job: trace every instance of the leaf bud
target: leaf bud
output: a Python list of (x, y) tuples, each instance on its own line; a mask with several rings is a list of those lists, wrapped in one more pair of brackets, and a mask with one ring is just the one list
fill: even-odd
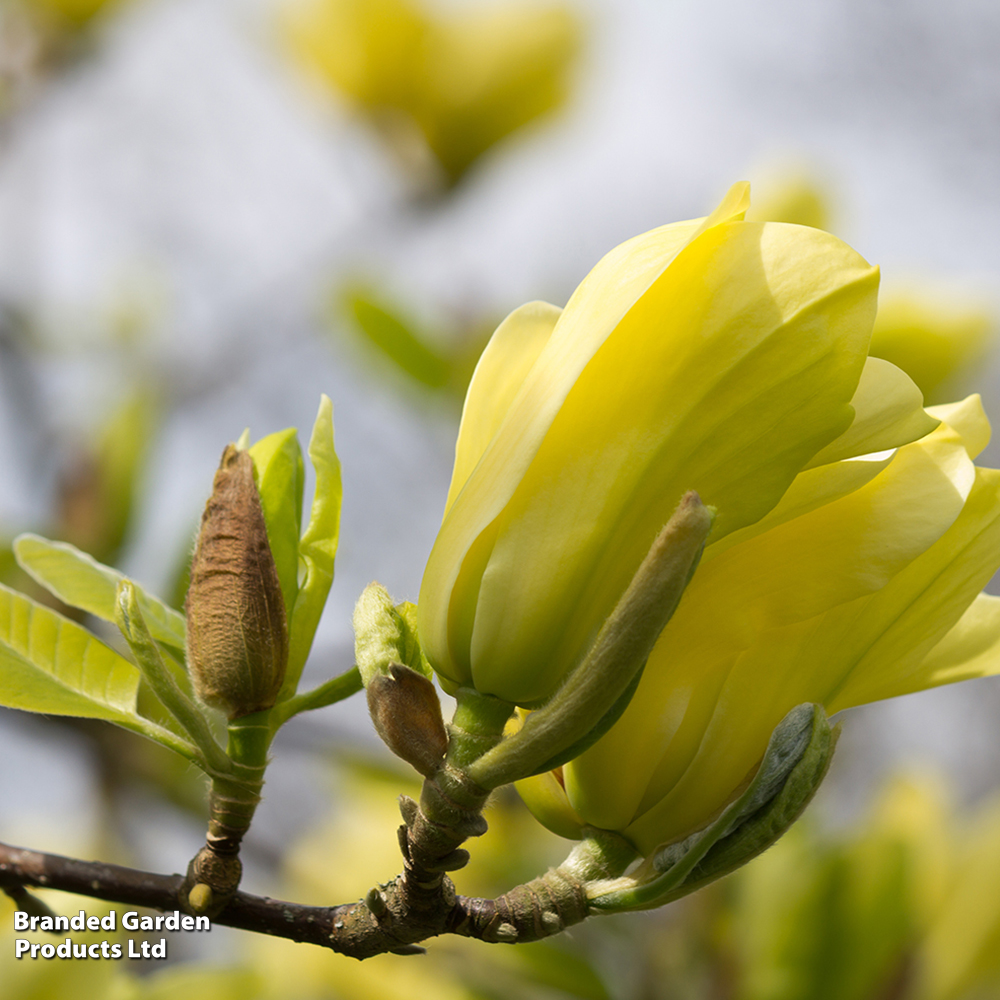
[(195, 691), (203, 701), (223, 710), (231, 720), (273, 707), (284, 677), (288, 655), (287, 615), (275, 562), (271, 552), (260, 498), (254, 479), (250, 453), (231, 444), (225, 449), (202, 520), (191, 569), (191, 582), (186, 601), (188, 665)]
[(448, 739), (437, 694), (432, 681), (408, 667), (398, 664), (391, 664), (387, 674), (379, 673), (373, 676), (367, 685), (367, 696), (370, 713), (376, 730), (381, 738), (395, 754), (412, 765), (418, 772), (426, 777), (432, 776), (438, 768), (447, 750)]
[(417, 633), (416, 618), (416, 606), (408, 602), (395, 605), (386, 588), (374, 581), (363, 592), (356, 605), (352, 622), (355, 635), (355, 657), (363, 682), (367, 688), (374, 676), (389, 673), (392, 664), (402, 664), (429, 678), (432, 674), (432, 669), (421, 649)]

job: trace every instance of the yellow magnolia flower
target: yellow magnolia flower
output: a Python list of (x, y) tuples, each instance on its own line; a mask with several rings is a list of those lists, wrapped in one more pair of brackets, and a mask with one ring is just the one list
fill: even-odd
[(573, 13), (565, 6), (535, 7), (507, 4), (449, 15), (434, 15), (409, 0), (313, 0), (290, 11), (287, 22), (293, 51), (322, 77), (375, 117), (404, 159), (420, 161), (411, 141), (414, 130), (436, 158), (449, 183), (454, 184), (482, 153), (514, 130), (566, 102), (568, 70), (579, 44), (580, 27)]
[(682, 494), (694, 488), (718, 513), (699, 568), (653, 651), (635, 695), (621, 718), (599, 741), (563, 768), (519, 784), (537, 815), (556, 832), (578, 836), (584, 825), (622, 832), (644, 854), (702, 828), (731, 800), (757, 766), (773, 729), (794, 705), (814, 701), (834, 710), (996, 670), (992, 646), (1000, 632), (1000, 599), (975, 597), (1000, 561), (1000, 474), (971, 465), (990, 433), (977, 397), (926, 412), (918, 389), (900, 369), (867, 355), (878, 273), (835, 237), (803, 226), (742, 222), (748, 191), (738, 184), (709, 218), (667, 226), (623, 244), (596, 266), (562, 311), (538, 302), (517, 310), (500, 326), (479, 364), (466, 403), (445, 519), (425, 572), (419, 607), (421, 642), (443, 679), (529, 707), (544, 702), (583, 655)]
[[(839, 240), (815, 229), (741, 221), (749, 200), (747, 185), (737, 185), (709, 218), (665, 226), (627, 242), (607, 255), (577, 289), (564, 311), (540, 302), (516, 309), (497, 329), (479, 364), (467, 395), (444, 522), (426, 568), (419, 601), (420, 637), (430, 661), (443, 678), (519, 704), (535, 704), (548, 697), (582, 655), (627, 586), (660, 529), (686, 491), (693, 488), (718, 511), (711, 538), (717, 541), (765, 516), (815, 454), (848, 429), (854, 415), (850, 402), (861, 374), (875, 306), (877, 271)], [(918, 410), (899, 416), (915, 438), (935, 425)], [(890, 443), (885, 434), (874, 433), (872, 448)]]
[(1000, 562), (1000, 472), (974, 469), (971, 460), (988, 440), (988, 427), (977, 397), (934, 411), (943, 424), (920, 440), (886, 452), (852, 456), (851, 431), (881, 414), (897, 388), (909, 384), (896, 368), (872, 358), (854, 401), (858, 416), (853, 429), (818, 455), (767, 518), (707, 548), (697, 574), (653, 651), (633, 701), (608, 734), (563, 769), (560, 783), (551, 775), (523, 785), (528, 801), (541, 794), (539, 812), (557, 812), (564, 833), (573, 822), (622, 831), (644, 854), (700, 828), (730, 801), (760, 758), (772, 729), (793, 705), (814, 701), (831, 711), (1000, 670), (995, 644), (1000, 633), (1000, 599), (977, 594)]

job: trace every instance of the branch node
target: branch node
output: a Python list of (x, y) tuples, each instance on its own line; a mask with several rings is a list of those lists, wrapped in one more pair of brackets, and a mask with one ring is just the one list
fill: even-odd
[(388, 908), (384, 894), (378, 887), (372, 887), (366, 895), (364, 902), (368, 909), (375, 918), (381, 917), (386, 913)]
[(506, 943), (512, 943), (516, 942), (519, 936), (519, 932), (513, 924), (507, 923), (501, 923), (494, 932), (494, 938), (497, 942)]
[(415, 800), (406, 795), (400, 795), (398, 800), (401, 814), (404, 821), (407, 827), (412, 827), (419, 811), (419, 805)]

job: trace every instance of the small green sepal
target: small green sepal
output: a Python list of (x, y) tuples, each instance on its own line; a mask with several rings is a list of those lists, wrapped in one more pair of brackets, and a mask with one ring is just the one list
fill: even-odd
[(521, 729), (495, 747), (470, 767), (470, 775), (481, 787), (491, 789), (556, 767), (583, 752), (618, 719), (628, 704), (638, 684), (638, 678), (658, 638), (669, 621), (695, 571), (714, 521), (715, 509), (705, 506), (692, 490), (683, 496), (672, 516), (654, 540), (644, 560), (583, 659), (548, 701), (529, 713)]
[(792, 709), (774, 730), (760, 767), (745, 791), (709, 826), (679, 842), (660, 848), (629, 876), (593, 886), (587, 891), (592, 911), (606, 913), (658, 907), (690, 893), (746, 864), (780, 838), (804, 810), (826, 775), (840, 730), (831, 728), (821, 705), (804, 704)]

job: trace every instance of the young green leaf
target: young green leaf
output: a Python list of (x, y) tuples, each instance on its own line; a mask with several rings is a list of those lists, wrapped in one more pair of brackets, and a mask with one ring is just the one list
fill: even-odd
[(248, 449), (252, 460), (270, 547), (273, 556), (290, 625), (298, 591), (299, 543), (304, 483), (304, 466), (295, 428), (289, 428), (264, 437)]
[(0, 586), (0, 663), (4, 669), (0, 677), (0, 700), (6, 706), (35, 712), (117, 720), (120, 716), (134, 714), (139, 675), (134, 666), (79, 625), (7, 588)]
[[(87, 554), (66, 542), (55, 542), (33, 534), (21, 534), (13, 543), (14, 552), (20, 566), (39, 583), (67, 605), (79, 609), (111, 623), (115, 622), (115, 598), (117, 587), (124, 577), (119, 571), (101, 564)], [(154, 597), (141, 593), (140, 606), (152, 636), (182, 659), (186, 633), (184, 616)]]
[(225, 772), (231, 767), (231, 762), (213, 736), (210, 722), (203, 711), (175, 681), (147, 627), (141, 611), (142, 590), (131, 581), (125, 580), (119, 585), (116, 597), (116, 621), (132, 652), (139, 670), (155, 696), (181, 728), (179, 735), (190, 739), (198, 747), (213, 770)]
[(305, 566), (305, 574), (290, 617), (289, 655), (284, 684), (278, 700), (293, 696), (310, 650), (315, 632), (333, 580), (334, 563), (338, 542), (342, 492), (340, 463), (335, 452), (331, 400), (323, 394), (307, 452), (316, 472), (315, 492), (308, 525), (299, 543), (299, 556)]
[(142, 734), (190, 758), (196, 756), (195, 748), (172, 732), (138, 715), (135, 704), (140, 674), (133, 665), (78, 624), (18, 593), (0, 585), (0, 705), (26, 711), (106, 720)]

